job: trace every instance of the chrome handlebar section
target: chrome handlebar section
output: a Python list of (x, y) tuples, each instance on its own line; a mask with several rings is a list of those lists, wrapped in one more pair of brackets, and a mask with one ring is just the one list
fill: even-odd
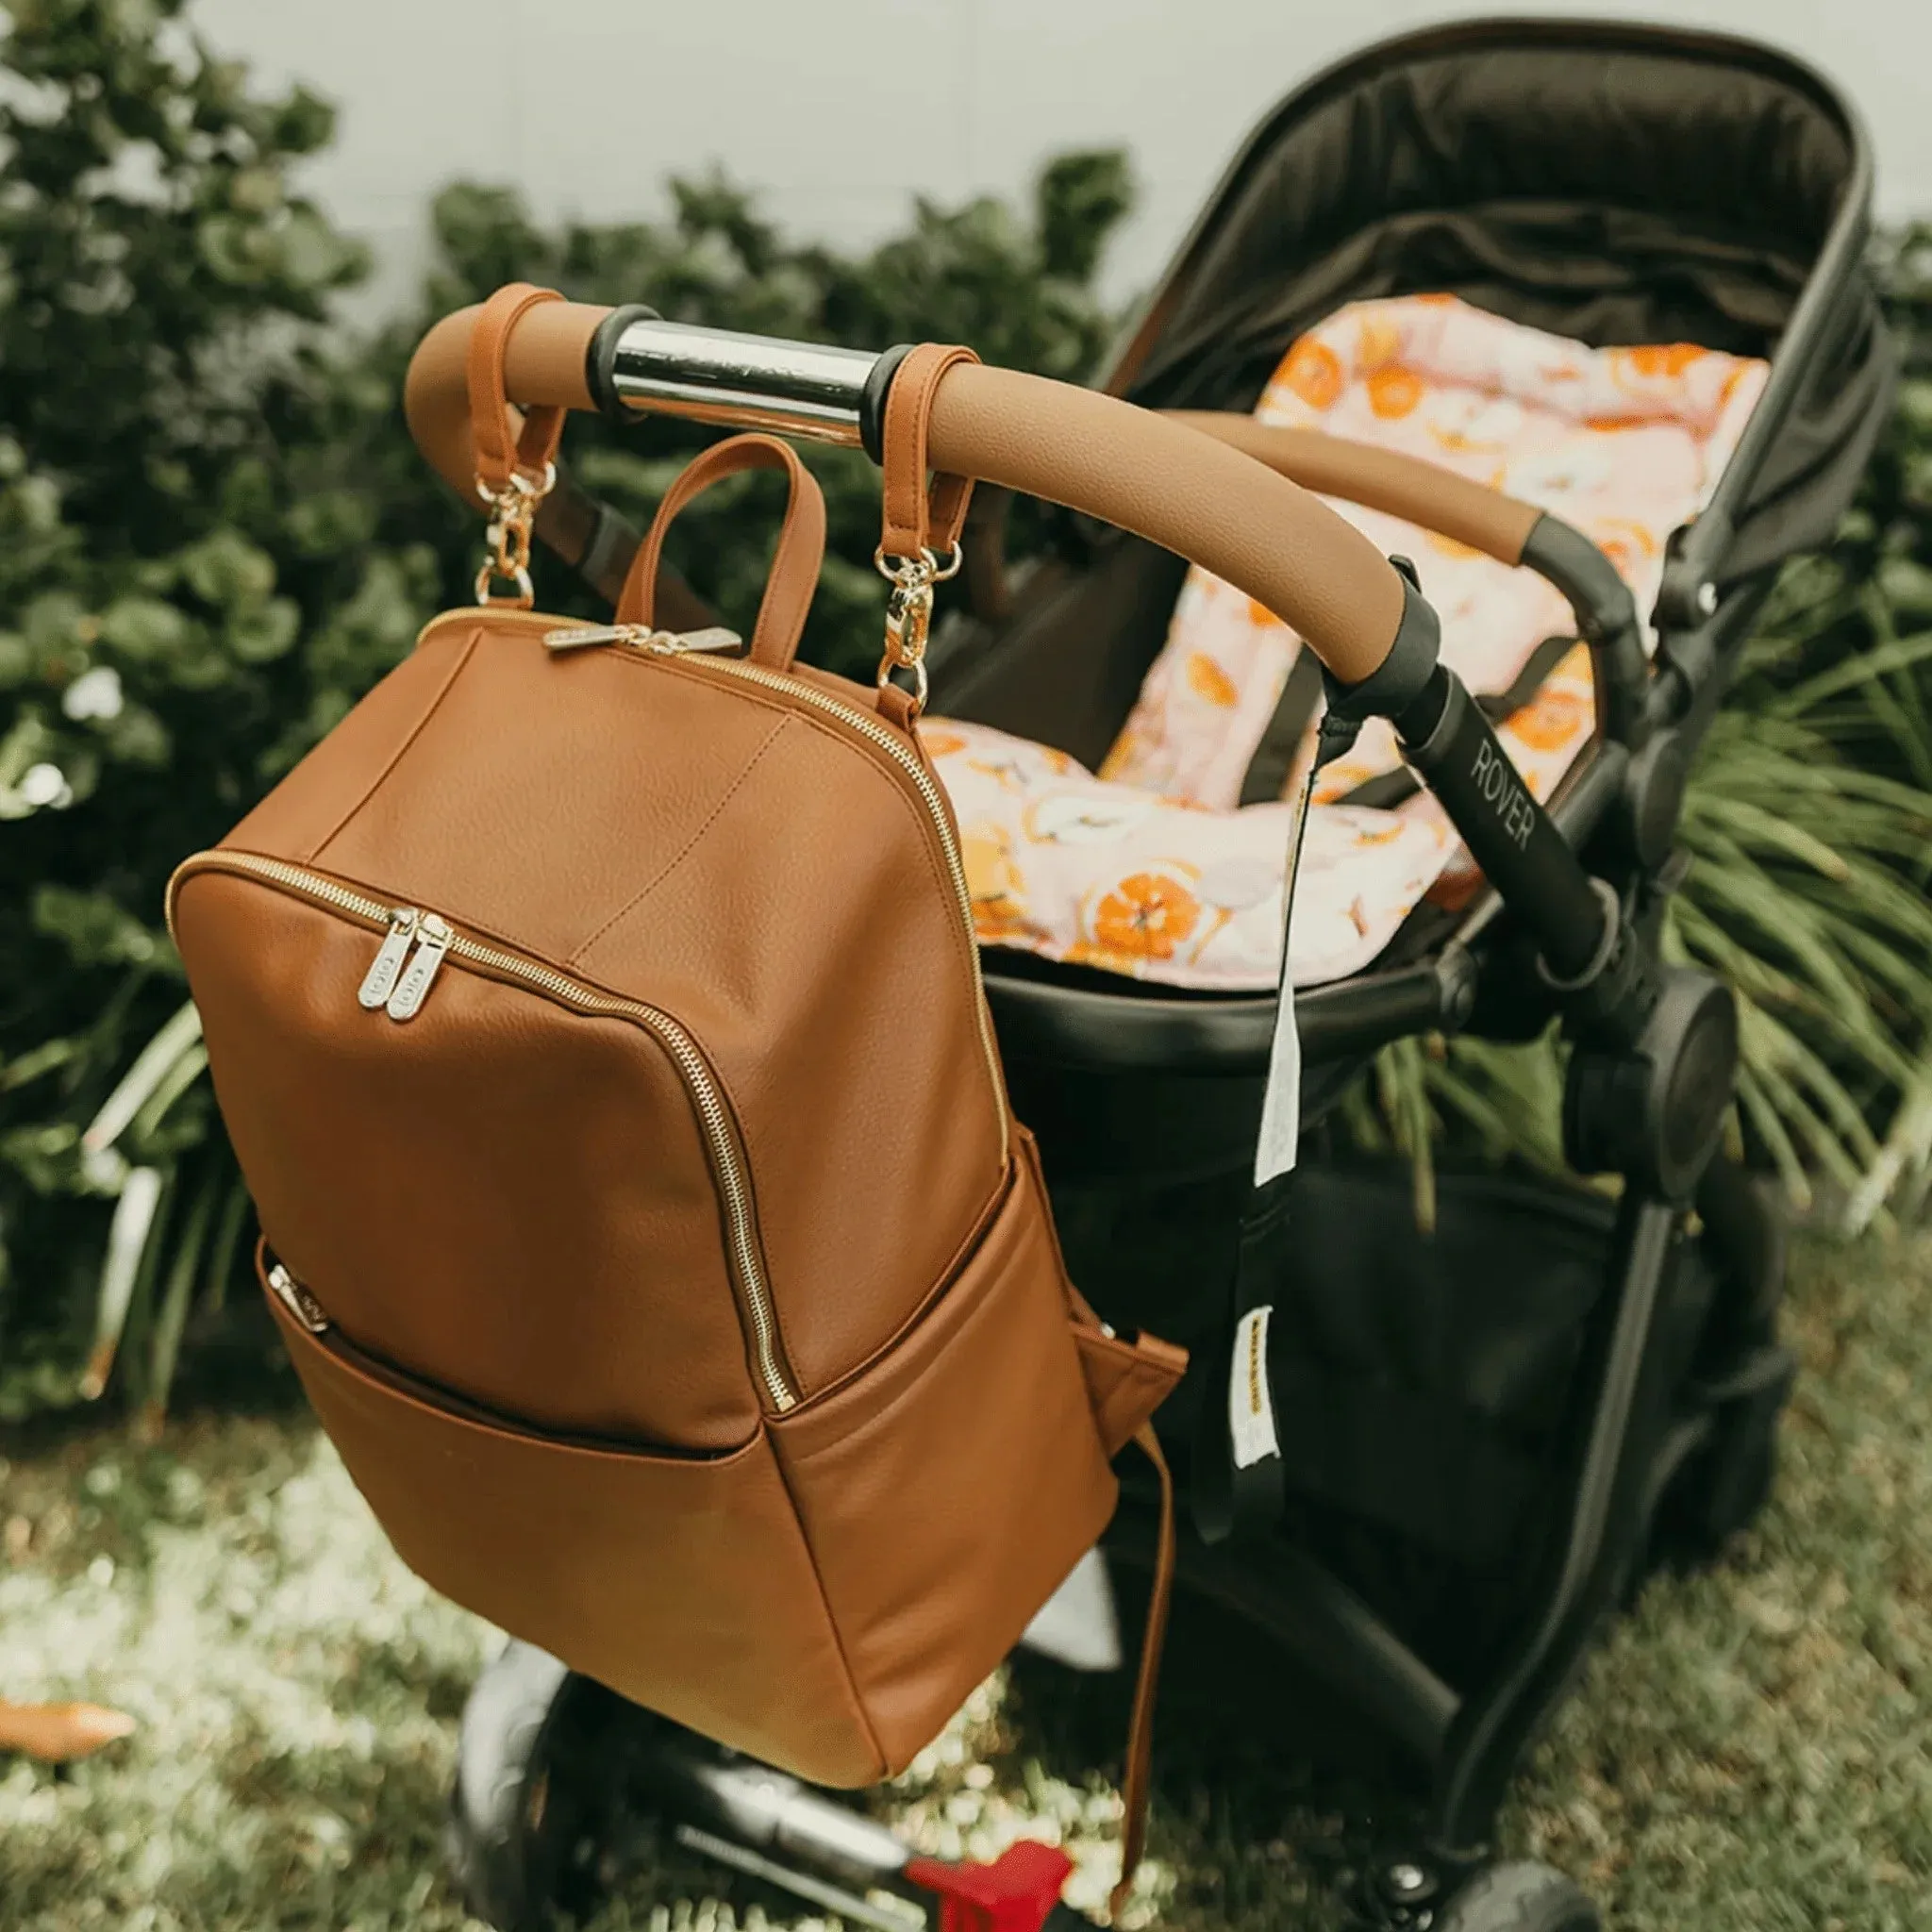
[(628, 418), (647, 413), (852, 446), (867, 443), (867, 408), (876, 411), (897, 356), (668, 322), (635, 310), (620, 317), (614, 339), (600, 345), (591, 383), (606, 412)]

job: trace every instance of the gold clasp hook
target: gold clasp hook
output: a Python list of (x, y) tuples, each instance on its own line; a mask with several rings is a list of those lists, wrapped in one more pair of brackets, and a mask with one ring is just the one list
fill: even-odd
[(895, 670), (908, 669), (914, 677), (913, 716), (923, 712), (928, 693), (928, 678), (924, 661), (934, 603), (934, 584), (950, 579), (959, 569), (962, 556), (957, 543), (943, 566), (930, 549), (923, 548), (916, 557), (888, 558), (882, 547), (874, 553), (875, 567), (892, 587), (886, 610), (884, 650), (876, 682), (882, 688), (891, 682)]
[[(476, 482), (477, 492), (492, 512), (486, 535), (489, 551), (475, 582), (477, 604), (527, 609), (534, 605), (534, 590), (529, 572), (533, 525), (538, 508), (557, 479), (554, 463), (547, 463), (540, 478), (515, 469), (502, 490), (493, 491), (480, 476)], [(497, 596), (492, 586), (501, 581), (515, 585), (515, 596)]]

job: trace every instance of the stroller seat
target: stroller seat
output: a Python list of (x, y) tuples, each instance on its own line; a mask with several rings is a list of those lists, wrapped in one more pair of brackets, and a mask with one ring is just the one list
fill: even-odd
[[(1174, 986), (1232, 991), (1272, 990), (1278, 974), (1282, 882), (1292, 814), (1312, 752), (1320, 680), (1294, 676), (1301, 641), (1271, 613), (1197, 566), (1189, 573), (1138, 702), (1096, 774), (1063, 752), (978, 724), (934, 718), (924, 741), (958, 812), (980, 942)], [(1763, 389), (1765, 362), (1686, 344), (1598, 350), (1494, 316), (1449, 296), (1422, 295), (1351, 304), (1295, 341), (1266, 386), (1255, 413), (1265, 424), (1324, 431), (1423, 458), (1538, 506), (1579, 528), (1610, 556), (1647, 611), (1661, 583), (1667, 537), (1702, 509)], [(1547, 801), (1596, 725), (1591, 660), (1565, 601), (1549, 582), (1384, 513), (1333, 501), (1384, 552), (1410, 558), (1442, 622), (1443, 658), (1498, 715), (1499, 737), (1535, 796)], [(1351, 752), (1321, 773), (1301, 856), (1291, 941), (1292, 979), (1301, 986), (1347, 977), (1374, 961), (1426, 893), (1457, 894), (1470, 871), (1441, 807), (1407, 784), (1391, 727), (1374, 720)], [(1256, 801), (1264, 740), (1279, 747)]]

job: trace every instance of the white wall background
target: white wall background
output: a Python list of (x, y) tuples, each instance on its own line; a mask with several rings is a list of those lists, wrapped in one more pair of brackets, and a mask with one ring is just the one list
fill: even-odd
[[(1069, 145), (1125, 144), (1132, 152), (1141, 190), (1139, 208), (1108, 266), (1109, 287), (1125, 295), (1158, 271), (1249, 125), (1299, 79), (1383, 35), (1472, 11), (1656, 17), (1667, 2), (1489, 0), (1465, 8), (1433, 0), (198, 0), (190, 16), (214, 42), (251, 60), (266, 80), (306, 79), (341, 108), (337, 149), (315, 165), (309, 184), (341, 222), (375, 243), (383, 268), (375, 301), (410, 285), (420, 255), (422, 208), (432, 189), (457, 176), (522, 183), (539, 217), (627, 218), (659, 211), (662, 177), (722, 160), (791, 231), (849, 243), (881, 237), (902, 222), (914, 191), (949, 200), (1020, 188), (1043, 158)], [(1875, 132), (1882, 212), (1932, 214), (1932, 0), (1675, 0), (1676, 21), (1730, 29), (1788, 45), (1839, 79)]]

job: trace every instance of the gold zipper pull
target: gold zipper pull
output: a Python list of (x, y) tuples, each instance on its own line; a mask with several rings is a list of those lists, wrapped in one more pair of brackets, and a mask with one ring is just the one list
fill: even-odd
[(401, 1024), (414, 1017), (423, 1005), (454, 937), (450, 926), (436, 914), (427, 914), (419, 922), (415, 953), (386, 1003), (388, 1017)]
[(557, 655), (597, 646), (619, 644), (650, 652), (655, 655), (679, 655), (694, 652), (720, 652), (741, 649), (743, 641), (740, 634), (723, 625), (708, 626), (686, 633), (651, 629), (640, 625), (603, 625), (554, 628), (543, 634), (544, 648)]
[(641, 635), (641, 627), (632, 625), (602, 625), (555, 628), (544, 633), (543, 643), (548, 651), (558, 654), (606, 644), (630, 641), (634, 635)]
[(684, 633), (655, 631), (634, 640), (638, 646), (658, 655), (719, 652), (742, 648), (743, 640), (741, 635), (725, 626), (716, 625)]
[(374, 1010), (383, 1008), (392, 991), (416, 931), (420, 915), (416, 909), (405, 908), (394, 910), (391, 917), (391, 926), (358, 990), (358, 1003), (363, 1009)]
[(276, 1261), (267, 1271), (267, 1282), (272, 1291), (295, 1321), (311, 1334), (320, 1335), (330, 1327), (329, 1318), (314, 1296), (292, 1276), (284, 1265)]

